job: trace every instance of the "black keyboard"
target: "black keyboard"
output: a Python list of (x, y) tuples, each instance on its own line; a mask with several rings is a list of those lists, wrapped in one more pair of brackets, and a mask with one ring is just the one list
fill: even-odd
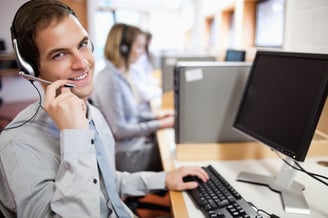
[(209, 174), (209, 180), (205, 183), (195, 176), (188, 176), (184, 178), (184, 181), (197, 181), (199, 184), (198, 188), (192, 190), (188, 190), (187, 192), (196, 205), (203, 213), (206, 217), (213, 218), (261, 218), (262, 216), (256, 212), (244, 198), (221, 176), (213, 166), (210, 165), (202, 168)]

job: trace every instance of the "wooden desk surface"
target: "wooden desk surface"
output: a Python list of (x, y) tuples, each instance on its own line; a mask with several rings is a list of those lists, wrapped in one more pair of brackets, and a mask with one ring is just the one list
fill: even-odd
[[(252, 159), (271, 158), (277, 156), (267, 147), (257, 142), (237, 143), (227, 143), (193, 144), (180, 144), (176, 146), (175, 157), (172, 154), (171, 150), (170, 150), (172, 139), (167, 138), (169, 134), (165, 133), (172, 130), (164, 130), (166, 129), (157, 131), (157, 135), (163, 166), (165, 170), (171, 170), (175, 168), (174, 161), (184, 161), (207, 160), (229, 160)], [(188, 216), (188, 212), (181, 192), (176, 192), (170, 191), (169, 193), (171, 204), (172, 213), (174, 217), (183, 218)], [(328, 137), (318, 140), (314, 140), (307, 155), (313, 157), (328, 156)], [(161, 107), (165, 109), (173, 109), (173, 92), (164, 93)], [(324, 126), (324, 131), (328, 124), (321, 122), (321, 126)], [(327, 136), (326, 132), (318, 131), (323, 136)], [(327, 102), (323, 113), (327, 114)]]

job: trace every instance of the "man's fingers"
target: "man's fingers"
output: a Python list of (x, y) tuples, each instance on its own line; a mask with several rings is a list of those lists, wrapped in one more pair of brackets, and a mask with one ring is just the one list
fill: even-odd
[(70, 91), (69, 88), (60, 88), (62, 87), (69, 82), (66, 80), (59, 80), (57, 81), (56, 81), (47, 86), (45, 96), (45, 105), (49, 104), (51, 102), (57, 97), (58, 93), (58, 92), (65, 91), (63, 92), (68, 91), (68, 92)]

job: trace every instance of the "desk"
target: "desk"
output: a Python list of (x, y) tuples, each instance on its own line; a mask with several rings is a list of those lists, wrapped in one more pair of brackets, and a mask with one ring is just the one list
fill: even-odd
[[(288, 216), (282, 210), (280, 196), (265, 187), (236, 182), (234, 180), (240, 170), (250, 170), (255, 169), (264, 173), (273, 174), (281, 165), (275, 163), (280, 163), (273, 152), (267, 147), (255, 142), (249, 143), (213, 144), (198, 144), (180, 145), (176, 146), (174, 143), (174, 129), (157, 130), (157, 135), (163, 166), (165, 170), (171, 170), (181, 165), (191, 165), (189, 164), (202, 165), (212, 164), (218, 169), (225, 169), (223, 171), (227, 173), (227, 179), (232, 182), (236, 189), (242, 193), (246, 199), (254, 202), (259, 207), (267, 210), (272, 213), (283, 213), (283, 217)], [(317, 189), (319, 194), (323, 193), (323, 196), (328, 197), (327, 187), (318, 182), (312, 180), (309, 176), (298, 173), (298, 178), (306, 183), (307, 190), (304, 192), (312, 212), (311, 216), (288, 214), (291, 217), (328, 217), (328, 211), (326, 205), (326, 200), (320, 201), (320, 198), (316, 198), (316, 193), (311, 193), (311, 190)], [(189, 197), (183, 192), (178, 192), (170, 191), (169, 193), (173, 216), (177, 218), (198, 217), (203, 217), (191, 204)], [(328, 162), (328, 139), (314, 140), (308, 152), (310, 171), (314, 168), (317, 169), (315, 162), (319, 157), (324, 157)], [(162, 100), (162, 109), (173, 108), (173, 93), (165, 93)], [(256, 198), (248, 197), (250, 192), (261, 193)], [(321, 169), (327, 177), (328, 175), (328, 168)], [(268, 201), (274, 202), (274, 207), (272, 204), (268, 205)]]
[[(303, 173), (297, 173), (296, 178), (295, 179), (305, 185), (304, 195), (311, 211), (311, 215), (304, 215), (288, 213), (284, 212), (280, 195), (278, 193), (274, 192), (265, 186), (255, 185), (247, 183), (239, 182), (235, 180), (239, 172), (243, 171), (246, 172), (254, 172), (266, 175), (273, 175), (279, 171), (282, 161), (278, 160), (279, 159), (265, 158), (267, 159), (234, 161), (200, 161), (184, 162), (182, 161), (176, 162), (176, 166), (187, 165), (194, 164), (192, 165), (205, 166), (211, 163), (235, 189), (247, 200), (252, 202), (255, 206), (268, 212), (273, 213), (282, 218), (328, 218), (327, 200), (328, 192), (328, 187)], [(328, 157), (322, 158), (311, 158), (313, 157), (307, 159), (303, 165), (307, 170), (319, 173), (328, 177), (328, 168), (318, 165), (316, 161), (323, 160), (328, 161)], [(203, 216), (201, 212), (195, 206), (186, 192), (182, 193), (184, 202), (187, 206), (189, 217), (193, 217), (198, 218)], [(177, 215), (174, 217), (181, 217)]]

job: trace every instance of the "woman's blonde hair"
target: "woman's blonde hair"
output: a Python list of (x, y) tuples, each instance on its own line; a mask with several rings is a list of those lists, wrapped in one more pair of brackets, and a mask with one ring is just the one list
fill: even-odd
[[(109, 32), (107, 38), (104, 51), (104, 55), (106, 59), (110, 61), (117, 67), (122, 66), (122, 64), (125, 64), (127, 70), (129, 67), (128, 59), (133, 42), (134, 42), (139, 34), (143, 34), (143, 31), (139, 28), (135, 26), (125, 24), (121, 23), (118, 23), (113, 26)], [(123, 49), (122, 48), (123, 46), (127, 47)], [(124, 50), (127, 49), (127, 51), (121, 51)]]

